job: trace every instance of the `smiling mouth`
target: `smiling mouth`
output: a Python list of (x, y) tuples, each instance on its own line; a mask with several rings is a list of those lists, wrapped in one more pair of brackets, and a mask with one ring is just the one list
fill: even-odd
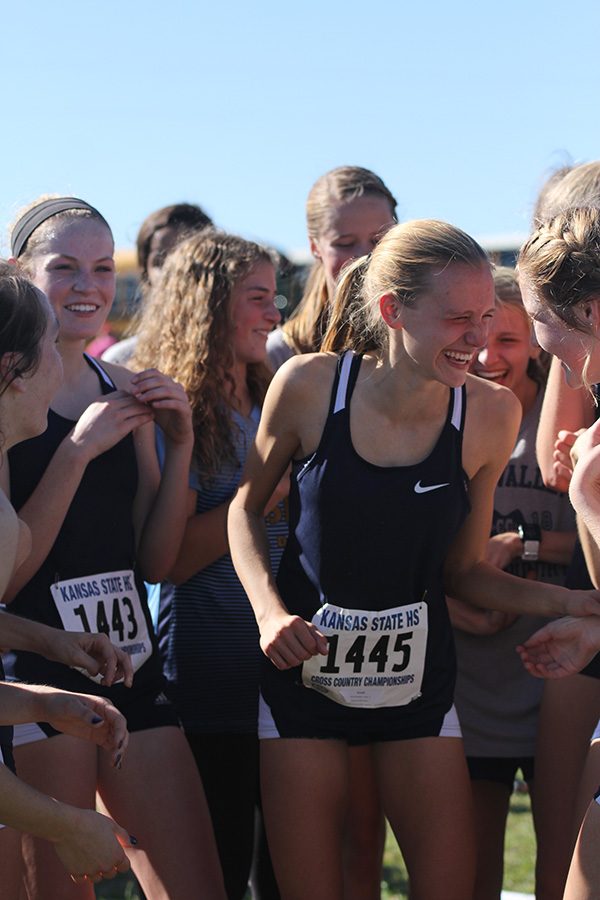
[(468, 365), (472, 361), (474, 353), (469, 353), (454, 351), (445, 351), (444, 354), (446, 358), (453, 362), (458, 363), (462, 365)]
[(65, 308), (69, 311), (85, 313), (89, 313), (94, 312), (99, 309), (99, 306), (92, 304), (78, 303), (67, 305)]
[(506, 376), (507, 372), (506, 370), (488, 371), (484, 371), (474, 370), (473, 374), (477, 375), (478, 377), (483, 378), (489, 380), (497, 380)]

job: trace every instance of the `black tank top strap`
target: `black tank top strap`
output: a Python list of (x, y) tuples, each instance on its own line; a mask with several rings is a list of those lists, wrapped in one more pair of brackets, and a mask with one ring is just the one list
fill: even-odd
[(348, 402), (357, 377), (360, 366), (361, 356), (357, 356), (352, 350), (348, 350), (338, 356), (335, 375), (331, 390), (328, 414), (316, 455), (319, 456), (331, 436), (336, 430), (340, 423), (346, 420), (349, 407)]
[(84, 352), (84, 358), (85, 360), (92, 370), (94, 370), (98, 377), (103, 395), (118, 390), (113, 380), (103, 367), (100, 365), (99, 361)]
[(344, 411), (347, 413), (349, 406), (349, 401), (356, 383), (362, 357), (355, 354), (353, 350), (349, 350), (340, 355), (338, 362), (336, 378), (333, 385), (330, 411), (330, 415), (336, 415), (340, 412)]
[(451, 424), (456, 430), (462, 434), (464, 430), (465, 417), (466, 413), (466, 385), (452, 389), (452, 393), (450, 419)]

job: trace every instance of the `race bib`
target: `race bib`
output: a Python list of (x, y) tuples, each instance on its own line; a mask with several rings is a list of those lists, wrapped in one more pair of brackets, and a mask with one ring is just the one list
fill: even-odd
[[(78, 632), (104, 632), (112, 644), (129, 654), (135, 672), (150, 658), (153, 650), (140, 598), (137, 590), (133, 570), (123, 570), (81, 577), (57, 582), (50, 587), (51, 593), (65, 631)], [(81, 668), (84, 675), (99, 683), (103, 675), (92, 676)]]
[(350, 610), (329, 604), (322, 606), (312, 619), (313, 624), (328, 638), (329, 648), (327, 656), (317, 655), (303, 663), (302, 679), (305, 686), (318, 691), (337, 703), (352, 707), (373, 708), (405, 705), (420, 696), (423, 677), (428, 629), (427, 606), (423, 601), (415, 604), (380, 611)]

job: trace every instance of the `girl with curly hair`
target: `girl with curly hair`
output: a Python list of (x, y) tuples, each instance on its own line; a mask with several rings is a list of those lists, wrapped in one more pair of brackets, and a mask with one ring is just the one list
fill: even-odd
[[(151, 362), (184, 386), (193, 408), (194, 452), (188, 494), (188, 518), (181, 549), (169, 577), (175, 586), (172, 592), (163, 589), (158, 629), (169, 687), (168, 692), (177, 709), (204, 782), (229, 899), (244, 897), (253, 853), (254, 821), (259, 789), (257, 724), (259, 649), (258, 632), (248, 600), (231, 564), (226, 533), (227, 511), (258, 424), (269, 375), (265, 364), (267, 335), (280, 319), (275, 304), (275, 266), (270, 252), (256, 244), (215, 230), (188, 237), (170, 254), (142, 318), (134, 364), (142, 368)], [(272, 566), (277, 566), (287, 534), (286, 512), (281, 497), (288, 491), (285, 478), (265, 509)]]

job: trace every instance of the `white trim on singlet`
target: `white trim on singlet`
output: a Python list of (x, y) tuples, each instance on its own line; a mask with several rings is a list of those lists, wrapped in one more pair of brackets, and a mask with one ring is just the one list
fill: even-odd
[(86, 358), (98, 374), (107, 385), (112, 388), (116, 390), (116, 386), (114, 382), (108, 374), (103, 368), (98, 361), (88, 354), (84, 354)]
[(335, 414), (344, 409), (346, 405), (348, 383), (351, 368), (354, 357), (353, 351), (347, 351), (342, 359), (340, 375), (336, 395), (333, 413)]
[(463, 393), (462, 388), (458, 387), (453, 389), (453, 410), (451, 419), (451, 423), (456, 430), (460, 431), (462, 419), (463, 403)]
[[(333, 412), (335, 414), (344, 409), (346, 405), (349, 376), (354, 356), (353, 351), (347, 351), (342, 360), (340, 373)], [(452, 388), (453, 394), (453, 406), (451, 418), (451, 424), (459, 432), (461, 428), (463, 408), (463, 392), (461, 387)]]

